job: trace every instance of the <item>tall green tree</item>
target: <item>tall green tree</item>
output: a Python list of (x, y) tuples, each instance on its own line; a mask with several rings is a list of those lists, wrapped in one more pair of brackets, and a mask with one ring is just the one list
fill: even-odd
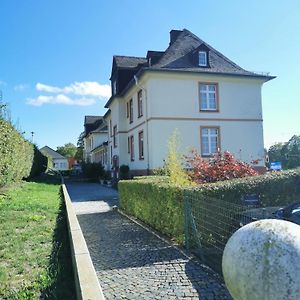
[(270, 164), (272, 162), (278, 161), (282, 162), (282, 165), (284, 169), (291, 169), (300, 166), (300, 136), (295, 135), (293, 136), (292, 136), (288, 142), (284, 143), (277, 143), (271, 146), (268, 151), (269, 160)]
[(71, 143), (67, 143), (63, 146), (61, 146), (57, 147), (57, 152), (62, 155), (68, 158), (75, 157), (77, 151), (77, 147), (73, 144)]
[(283, 165), (285, 169), (291, 169), (300, 166), (300, 136), (295, 135), (291, 137), (291, 138), (282, 148), (282, 154), (283, 158), (282, 159)]

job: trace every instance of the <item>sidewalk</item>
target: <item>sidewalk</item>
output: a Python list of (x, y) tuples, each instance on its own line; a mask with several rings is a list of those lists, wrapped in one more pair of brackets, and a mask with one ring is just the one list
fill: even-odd
[[(80, 187), (75, 184), (67, 185), (71, 198), (77, 210), (77, 216), (89, 249), (105, 298), (110, 299), (231, 299), (226, 289), (220, 282), (219, 277), (210, 270), (186, 258), (179, 250), (163, 241), (148, 231), (117, 212), (108, 208), (117, 203), (116, 199), (117, 194), (112, 190), (96, 185), (80, 183)], [(83, 201), (82, 194), (86, 194), (86, 199), (93, 199), (90, 201)], [(98, 197), (91, 197), (96, 193), (100, 193)]]

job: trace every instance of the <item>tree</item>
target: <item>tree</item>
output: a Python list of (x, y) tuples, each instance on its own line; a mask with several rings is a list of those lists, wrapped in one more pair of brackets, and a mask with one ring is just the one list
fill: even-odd
[(61, 146), (57, 147), (57, 152), (62, 155), (68, 158), (75, 157), (76, 151), (77, 153), (77, 148), (74, 144), (70, 143), (67, 143), (63, 146)]
[(271, 146), (268, 151), (269, 161), (270, 162), (280, 161), (281, 162), (284, 169), (288, 169), (295, 168), (299, 166), (300, 166), (300, 136), (295, 135), (293, 136), (292, 136), (288, 142), (284, 143), (277, 143)]
[(276, 143), (270, 147), (268, 151), (269, 162), (282, 162), (282, 158), (283, 154), (282, 153), (282, 149), (284, 145), (283, 143)]
[(182, 162), (182, 156), (179, 152), (178, 150), (179, 138), (178, 130), (175, 129), (168, 142), (168, 152), (165, 164), (165, 167), (164, 167), (166, 175), (170, 176), (170, 182), (177, 185), (187, 185), (191, 184), (189, 176), (187, 174), (183, 169)]
[(196, 150), (192, 150), (190, 154), (185, 157), (188, 165), (191, 168), (190, 175), (193, 181), (197, 183), (206, 183), (220, 181), (249, 176), (254, 176), (258, 173), (249, 165), (245, 163), (234, 158), (234, 157), (230, 152), (226, 151), (224, 153), (218, 152), (209, 160), (204, 159), (198, 154)]
[(85, 133), (83, 131), (78, 138), (77, 145), (77, 150), (75, 156), (75, 157), (78, 161), (82, 161), (83, 159), (83, 155), (84, 143), (83, 138)]
[(296, 167), (300, 166), (300, 136), (295, 135), (291, 137), (291, 138), (287, 143), (283, 145), (281, 153), (282, 153), (282, 159), (283, 167), (286, 169), (296, 168)]

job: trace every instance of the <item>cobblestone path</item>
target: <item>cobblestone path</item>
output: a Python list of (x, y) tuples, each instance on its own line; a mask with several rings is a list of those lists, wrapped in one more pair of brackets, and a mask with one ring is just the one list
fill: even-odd
[[(114, 210), (109, 210), (100, 204), (101, 208), (94, 206), (95, 212), (86, 213), (88, 205), (98, 201), (84, 201), (80, 200), (83, 206), (77, 208), (78, 219), (88, 246), (93, 263), (106, 299), (165, 299), (199, 299), (203, 300), (214, 299), (231, 299), (226, 289), (221, 283), (220, 279), (214, 272), (187, 258), (176, 248), (163, 241), (151, 233)], [(72, 187), (68, 186), (68, 191), (72, 190)]]

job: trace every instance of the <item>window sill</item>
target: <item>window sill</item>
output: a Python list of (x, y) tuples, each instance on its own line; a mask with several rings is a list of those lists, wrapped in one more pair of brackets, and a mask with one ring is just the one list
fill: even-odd
[(209, 112), (207, 113), (215, 112), (219, 112), (219, 109), (200, 109), (200, 112)]

